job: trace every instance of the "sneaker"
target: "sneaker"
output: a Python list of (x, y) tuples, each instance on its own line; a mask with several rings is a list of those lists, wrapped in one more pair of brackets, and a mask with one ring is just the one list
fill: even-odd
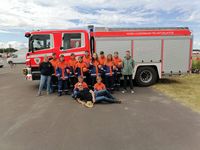
[(134, 94), (135, 93), (134, 90), (131, 90), (131, 93)]

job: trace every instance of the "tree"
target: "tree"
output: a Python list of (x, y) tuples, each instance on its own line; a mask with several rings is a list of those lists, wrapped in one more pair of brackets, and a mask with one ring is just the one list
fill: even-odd
[(11, 48), (0, 48), (0, 53), (12, 53), (18, 51), (17, 49)]

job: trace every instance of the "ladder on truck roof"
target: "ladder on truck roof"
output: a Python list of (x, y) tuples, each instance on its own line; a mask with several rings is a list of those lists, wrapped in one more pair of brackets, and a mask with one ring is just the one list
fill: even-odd
[(97, 32), (104, 32), (108, 31), (106, 32), (111, 31), (122, 31), (137, 30), (172, 30), (176, 29), (179, 30), (190, 29), (187, 27), (157, 27), (143, 28), (115, 28), (101, 27), (94, 27), (94, 31)]

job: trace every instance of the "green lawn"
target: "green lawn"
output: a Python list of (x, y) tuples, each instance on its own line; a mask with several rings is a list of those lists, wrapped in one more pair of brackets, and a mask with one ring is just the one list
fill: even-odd
[(160, 80), (158, 84), (154, 85), (153, 88), (169, 96), (187, 106), (199, 112), (200, 112), (200, 74), (190, 74), (192, 75), (187, 75), (165, 79)]

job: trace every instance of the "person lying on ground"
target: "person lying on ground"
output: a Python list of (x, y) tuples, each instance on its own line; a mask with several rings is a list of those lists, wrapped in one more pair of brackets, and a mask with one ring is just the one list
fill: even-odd
[(82, 83), (79, 83), (78, 86), (79, 92), (77, 94), (76, 98), (77, 102), (78, 102), (86, 106), (87, 106), (88, 101), (90, 103), (99, 103), (103, 102), (110, 103), (118, 103), (118, 104), (122, 102), (115, 99), (117, 98), (114, 98), (107, 90), (103, 90), (100, 92), (99, 90), (98, 94), (95, 94), (92, 90), (86, 89), (84, 89)]

